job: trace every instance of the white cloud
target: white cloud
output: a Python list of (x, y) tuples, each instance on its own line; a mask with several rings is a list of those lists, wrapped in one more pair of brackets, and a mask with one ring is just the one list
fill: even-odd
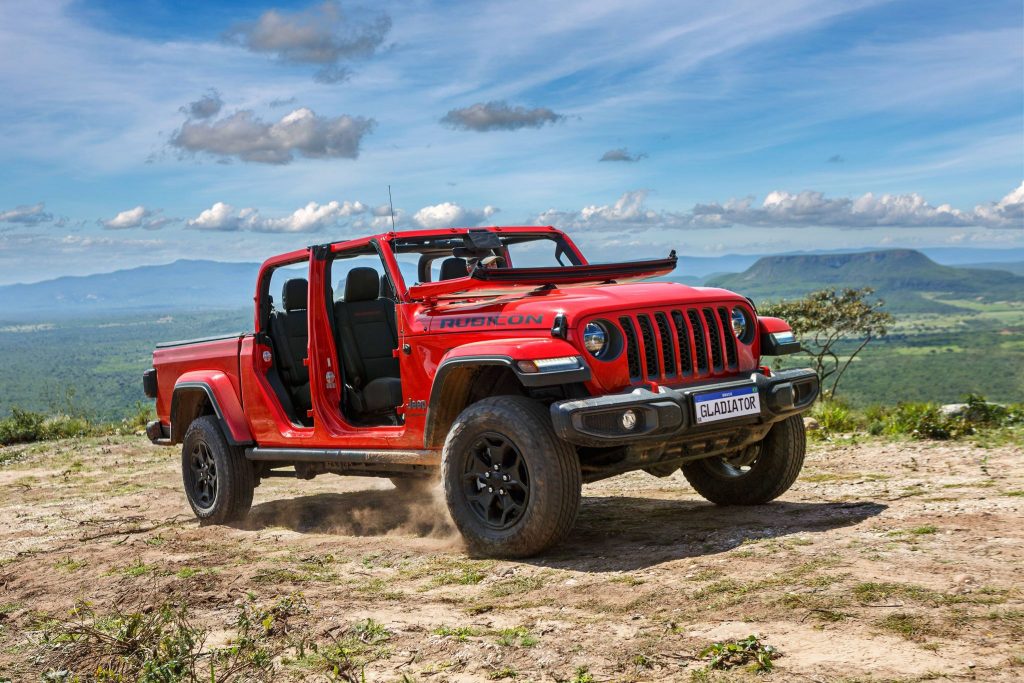
[(321, 117), (308, 108), (298, 108), (272, 124), (261, 120), (252, 111), (243, 110), (214, 121), (187, 120), (171, 137), (170, 144), (184, 151), (195, 153), (203, 152), (225, 159), (234, 157), (247, 162), (275, 164), (289, 164), (297, 155), (308, 158), (358, 158), (362, 138), (373, 130), (376, 124), (373, 119), (343, 115), (335, 117)]
[(44, 203), (40, 202), (33, 205), (20, 205), (8, 210), (0, 211), (0, 223), (27, 224), (35, 224), (53, 221), (54, 218), (52, 214), (45, 212), (45, 207)]
[(961, 210), (946, 204), (934, 206), (918, 193), (876, 195), (870, 191), (856, 198), (831, 198), (818, 191), (807, 190), (796, 193), (779, 190), (768, 193), (760, 205), (755, 205), (754, 197), (734, 198), (722, 203), (697, 204), (690, 212), (657, 211), (646, 207), (647, 192), (643, 190), (625, 192), (614, 204), (587, 206), (574, 213), (552, 209), (538, 215), (533, 221), (538, 224), (551, 224), (592, 230), (724, 228), (734, 226), (787, 228), (794, 227), (824, 227), (845, 229), (890, 227), (913, 228), (948, 228), (963, 227), (1024, 229), (1024, 183), (999, 201), (977, 206), (972, 210)]
[(161, 210), (151, 210), (141, 205), (119, 212), (114, 218), (98, 221), (104, 228), (114, 230), (141, 228), (155, 230), (163, 227), (172, 220), (165, 217), (157, 217)]
[(228, 231), (247, 230), (256, 232), (299, 233), (316, 232), (339, 224), (342, 220), (367, 213), (370, 209), (360, 201), (332, 201), (322, 205), (312, 201), (285, 217), (262, 217), (256, 208), (244, 208), (237, 210), (229, 204), (218, 202), (186, 223), (189, 228), (210, 231)]
[(415, 213), (412, 218), (415, 223), (422, 228), (469, 227), (478, 225), (496, 213), (500, 210), (490, 205), (478, 210), (468, 209), (452, 202), (445, 202), (440, 204), (424, 207)]
[(314, 77), (318, 81), (332, 83), (347, 80), (351, 72), (339, 62), (371, 57), (382, 44), (391, 28), (390, 16), (383, 13), (368, 17), (345, 16), (338, 1), (328, 0), (319, 5), (299, 12), (266, 11), (255, 21), (236, 25), (229, 34), (229, 39), (254, 52), (275, 55), (281, 62), (314, 64), (321, 67)]
[(268, 232), (315, 232), (338, 223), (340, 219), (351, 217), (366, 212), (369, 208), (360, 202), (342, 202), (332, 201), (326, 204), (321, 205), (315, 202), (310, 202), (305, 206), (296, 210), (287, 217), (256, 220), (253, 225), (253, 230)]
[(201, 230), (222, 231), (231, 231), (238, 230), (241, 226), (241, 217), (232, 206), (223, 202), (216, 202), (211, 208), (204, 210), (195, 218), (187, 221), (187, 227)]
[(992, 204), (975, 206), (974, 214), (982, 217), (991, 224), (995, 224), (1001, 227), (1014, 227), (1024, 229), (1024, 180), (1020, 185), (1005, 196), (998, 202)]

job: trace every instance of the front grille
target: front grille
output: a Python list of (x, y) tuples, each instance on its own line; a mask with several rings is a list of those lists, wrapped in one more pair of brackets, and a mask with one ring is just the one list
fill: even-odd
[(708, 371), (707, 338), (704, 332), (704, 328), (699, 314), (696, 309), (691, 309), (686, 312), (691, 325), (691, 337), (694, 341), (697, 369), (700, 374), (706, 374)]
[(643, 311), (620, 316), (618, 321), (623, 331), (626, 360), (632, 382), (655, 381), (661, 383), (668, 383), (690, 377), (697, 378), (738, 368), (739, 359), (737, 343), (732, 331), (729, 311), (726, 307), (686, 308)]
[(717, 322), (714, 314), (711, 309), (705, 308), (702, 313), (707, 324), (707, 331), (711, 344), (710, 343), (713, 366), (715, 370), (722, 370), (722, 358), (721, 339)]
[(677, 310), (671, 312), (675, 330), (679, 351), (680, 365), (682, 374), (687, 375), (691, 374), (693, 369), (692, 348), (690, 341), (690, 333), (685, 321), (683, 314)]
[(631, 378), (636, 379), (640, 378), (640, 358), (636, 335), (633, 324), (632, 318), (628, 316), (621, 316), (619, 321), (624, 333), (626, 348), (626, 352), (629, 374)]
[(735, 335), (731, 333), (732, 329), (731, 317), (728, 310), (724, 307), (719, 307), (718, 312), (721, 323), (721, 328), (724, 332), (723, 336), (725, 340), (726, 348), (726, 356), (728, 365), (731, 367), (735, 366), (737, 362), (737, 351)]
[(645, 369), (645, 373), (648, 378), (658, 378), (661, 374), (661, 370), (659, 362), (659, 356), (649, 315), (643, 314), (637, 317), (643, 345), (643, 353)]
[(673, 336), (670, 334), (666, 314), (658, 311), (655, 315), (661, 347), (661, 356), (664, 360), (664, 374), (667, 376), (672, 376), (676, 374), (676, 355), (673, 344)]

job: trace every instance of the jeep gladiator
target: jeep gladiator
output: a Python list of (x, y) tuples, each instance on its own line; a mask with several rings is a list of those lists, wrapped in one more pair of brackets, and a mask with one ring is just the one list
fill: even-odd
[(158, 345), (143, 379), (145, 393), (156, 400), (157, 419), (146, 427), (154, 444), (182, 444), (183, 487), (194, 514), (204, 523), (229, 523), (245, 517), (262, 478), (286, 476), (308, 479), (323, 473), (388, 477), (399, 491), (413, 496), (440, 479), (450, 514), (473, 553), (506, 557), (530, 556), (558, 542), (574, 526), (583, 484), (638, 469), (663, 478), (679, 470), (700, 495), (720, 505), (762, 504), (781, 496), (798, 476), (805, 454), (804, 412), (818, 396), (819, 382), (812, 370), (771, 371), (760, 359), (800, 350), (789, 326), (781, 319), (759, 316), (752, 301), (726, 290), (647, 280), (671, 273), (677, 257), (591, 265), (568, 236), (552, 226), (403, 231), (314, 246), (273, 257), (261, 265), (256, 286), (253, 332)]

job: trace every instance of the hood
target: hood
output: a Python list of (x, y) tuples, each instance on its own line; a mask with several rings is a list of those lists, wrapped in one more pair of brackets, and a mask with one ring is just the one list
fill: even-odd
[(658, 307), (687, 306), (706, 303), (737, 302), (747, 301), (742, 297), (725, 289), (691, 286), (663, 281), (626, 284), (603, 284), (599, 286), (575, 286), (510, 293), (485, 300), (443, 300), (423, 309), (423, 314), (428, 320), (427, 327), (432, 331), (444, 331), (470, 327), (512, 327), (522, 329), (550, 329), (556, 315), (565, 313), (569, 327), (577, 325), (580, 320), (599, 314), (611, 315), (616, 312)]

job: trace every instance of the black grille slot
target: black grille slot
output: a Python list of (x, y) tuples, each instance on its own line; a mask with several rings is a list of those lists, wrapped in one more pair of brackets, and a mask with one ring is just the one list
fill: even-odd
[(675, 354), (666, 314), (662, 312), (658, 312), (654, 315), (657, 326), (661, 344), (661, 354), (663, 361), (665, 376), (675, 375), (677, 371), (676, 365)]
[(656, 346), (652, 324), (649, 316), (645, 314), (640, 314), (637, 318), (644, 348), (644, 357), (646, 374), (648, 378), (658, 378), (661, 374), (658, 360), (658, 351)]
[(631, 318), (627, 316), (619, 317), (619, 321), (623, 329), (626, 345), (626, 353), (630, 377), (637, 378), (641, 375), (640, 361), (638, 345), (635, 329)]
[(708, 372), (708, 358), (704, 330), (704, 326), (697, 311), (693, 309), (688, 309), (687, 314), (692, 330), (696, 356), (698, 373), (704, 373)]
[(708, 334), (710, 338), (712, 362), (715, 369), (719, 369), (723, 368), (722, 357), (721, 340), (719, 332), (719, 326), (712, 309), (705, 308), (702, 312), (707, 323)]
[(732, 325), (729, 310), (723, 307), (718, 309), (719, 317), (721, 321), (723, 336), (725, 340), (727, 362), (729, 367), (737, 367), (737, 352), (736, 339), (732, 329)]
[(687, 374), (692, 372), (692, 362), (689, 338), (689, 332), (682, 314), (679, 310), (673, 310), (672, 317), (676, 332), (676, 336), (680, 353), (681, 372)]

